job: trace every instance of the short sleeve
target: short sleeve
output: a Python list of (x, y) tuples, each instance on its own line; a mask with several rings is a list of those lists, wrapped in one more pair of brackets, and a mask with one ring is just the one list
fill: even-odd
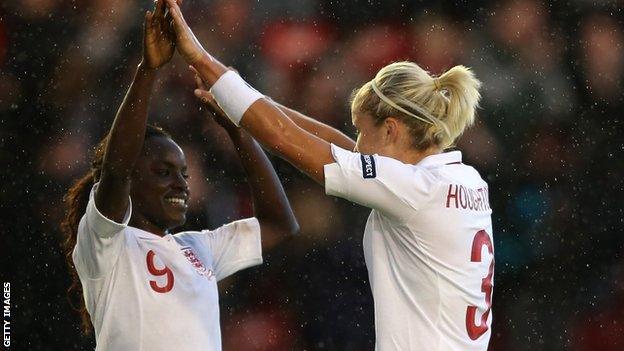
[(431, 198), (434, 189), (437, 185), (436, 179), (425, 168), (414, 165), (405, 164), (395, 159), (377, 155), (366, 155), (345, 150), (332, 144), (331, 149), (335, 162), (324, 166), (326, 194), (340, 197), (379, 211), (387, 215), (401, 219), (408, 219)]
[(218, 281), (240, 270), (262, 263), (262, 255), (260, 225), (256, 218), (249, 218), (229, 223), (211, 231), (203, 231), (208, 246), (211, 251), (213, 259), (213, 269)]
[(79, 224), (77, 236), (77, 243), (74, 249), (72, 257), (75, 265), (78, 272), (90, 279), (96, 279), (100, 278), (108, 272), (116, 262), (124, 242), (124, 237), (121, 232), (126, 228), (130, 219), (132, 211), (132, 205), (130, 199), (128, 207), (122, 223), (118, 223), (105, 217), (96, 207), (95, 202), (95, 194), (98, 184), (95, 184), (91, 191), (85, 214), (81, 219)]

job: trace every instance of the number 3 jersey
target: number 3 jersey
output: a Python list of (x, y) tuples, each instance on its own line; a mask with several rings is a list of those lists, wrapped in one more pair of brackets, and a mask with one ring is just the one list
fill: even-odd
[(73, 252), (73, 260), (81, 282), (86, 306), (94, 326), (96, 337), (96, 350), (221, 350), (217, 281), (239, 270), (262, 263), (259, 222), (254, 218), (233, 222), (212, 231), (184, 232), (162, 237), (127, 225), (132, 212), (130, 203), (123, 224), (116, 223), (104, 217), (95, 206), (94, 195), (97, 185), (92, 190), (85, 214), (80, 221), (76, 246)]
[(490, 336), (492, 315), (490, 310), (493, 272), (492, 224), (486, 183), (473, 168), (461, 163), (461, 153), (457, 151), (428, 156), (415, 165), (405, 164), (395, 159), (376, 155), (364, 155), (347, 151), (332, 144), (332, 152), (336, 162), (324, 166), (326, 193), (347, 199), (372, 209), (365, 228), (364, 243), (365, 258), (374, 300), (375, 314), (376, 347), (378, 351), (401, 350), (486, 350)]

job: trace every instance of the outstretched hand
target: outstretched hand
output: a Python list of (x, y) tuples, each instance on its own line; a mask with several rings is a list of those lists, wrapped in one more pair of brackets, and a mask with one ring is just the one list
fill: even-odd
[(172, 19), (172, 26), (174, 30), (178, 51), (188, 64), (193, 65), (197, 63), (207, 54), (186, 22), (176, 0), (164, 0), (169, 10), (169, 13)]
[(198, 72), (193, 66), (188, 66), (194, 75), (196, 85), (196, 89), (194, 90), (194, 94), (206, 107), (214, 116), (215, 121), (223, 128), (229, 131), (238, 130), (238, 129), (230, 120), (225, 113), (220, 107), (201, 78)]
[(171, 25), (165, 16), (165, 0), (156, 0), (154, 12), (147, 11), (145, 16), (144, 31), (144, 36), (143, 61), (150, 69), (157, 69), (170, 61), (175, 51), (175, 35)]

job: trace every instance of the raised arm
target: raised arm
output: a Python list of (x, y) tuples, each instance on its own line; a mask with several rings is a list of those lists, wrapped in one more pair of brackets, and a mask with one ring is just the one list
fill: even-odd
[(143, 146), (150, 97), (157, 69), (169, 61), (175, 50), (175, 43), (171, 28), (165, 17), (165, 7), (164, 0), (157, 0), (154, 12), (147, 11), (144, 24), (143, 58), (138, 66), (132, 83), (117, 113), (110, 131), (102, 166), (102, 171), (95, 199), (96, 206), (104, 216), (117, 222), (121, 222), (128, 206), (128, 198), (130, 190), (130, 179), (132, 171)]
[[(331, 152), (330, 143), (306, 131), (295, 124), (292, 120), (270, 101), (266, 99), (258, 99), (244, 114), (241, 124), (254, 138), (270, 150), (291, 163), (319, 183), (324, 185), (324, 177), (323, 166), (334, 162)], [(208, 86), (212, 86), (228, 69), (204, 50), (185, 21), (175, 0), (166, 0), (173, 20), (178, 50), (187, 62), (196, 68), (202, 79)]]
[(355, 141), (337, 129), (316, 120), (297, 111), (282, 105), (276, 102), (274, 102), (278, 108), (292, 120), (297, 126), (318, 137), (330, 143), (332, 143), (346, 150), (353, 150), (355, 147)]
[[(298, 126), (308, 132), (330, 143), (332, 143), (346, 150), (352, 150), (355, 148), (356, 142), (351, 138), (343, 133), (339, 130), (321, 122), (300, 112), (285, 106), (273, 100), (269, 97), (277, 107), (285, 114)], [(195, 92), (198, 97), (204, 96), (212, 96), (207, 89), (199, 89)], [(239, 72), (230, 66), (229, 69)]]
[[(258, 144), (243, 130), (237, 127), (228, 119), (209, 93), (204, 94), (196, 94), (215, 116), (215, 120), (227, 131), (238, 153), (247, 176), (252, 195), (254, 210), (254, 216), (258, 219), (261, 229), (263, 251), (269, 248), (289, 235), (297, 232), (299, 227), (286, 196), (280, 181), (274, 169), (266, 155)], [(207, 90), (200, 77), (196, 75), (197, 88), (202, 91)]]

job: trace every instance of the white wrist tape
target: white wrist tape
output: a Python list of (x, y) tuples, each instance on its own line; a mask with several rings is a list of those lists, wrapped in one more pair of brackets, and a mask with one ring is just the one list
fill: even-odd
[(210, 90), (216, 101), (221, 108), (235, 125), (239, 126), (243, 115), (250, 106), (257, 100), (265, 96), (260, 93), (248, 84), (234, 71), (228, 71), (219, 78), (213, 85)]

